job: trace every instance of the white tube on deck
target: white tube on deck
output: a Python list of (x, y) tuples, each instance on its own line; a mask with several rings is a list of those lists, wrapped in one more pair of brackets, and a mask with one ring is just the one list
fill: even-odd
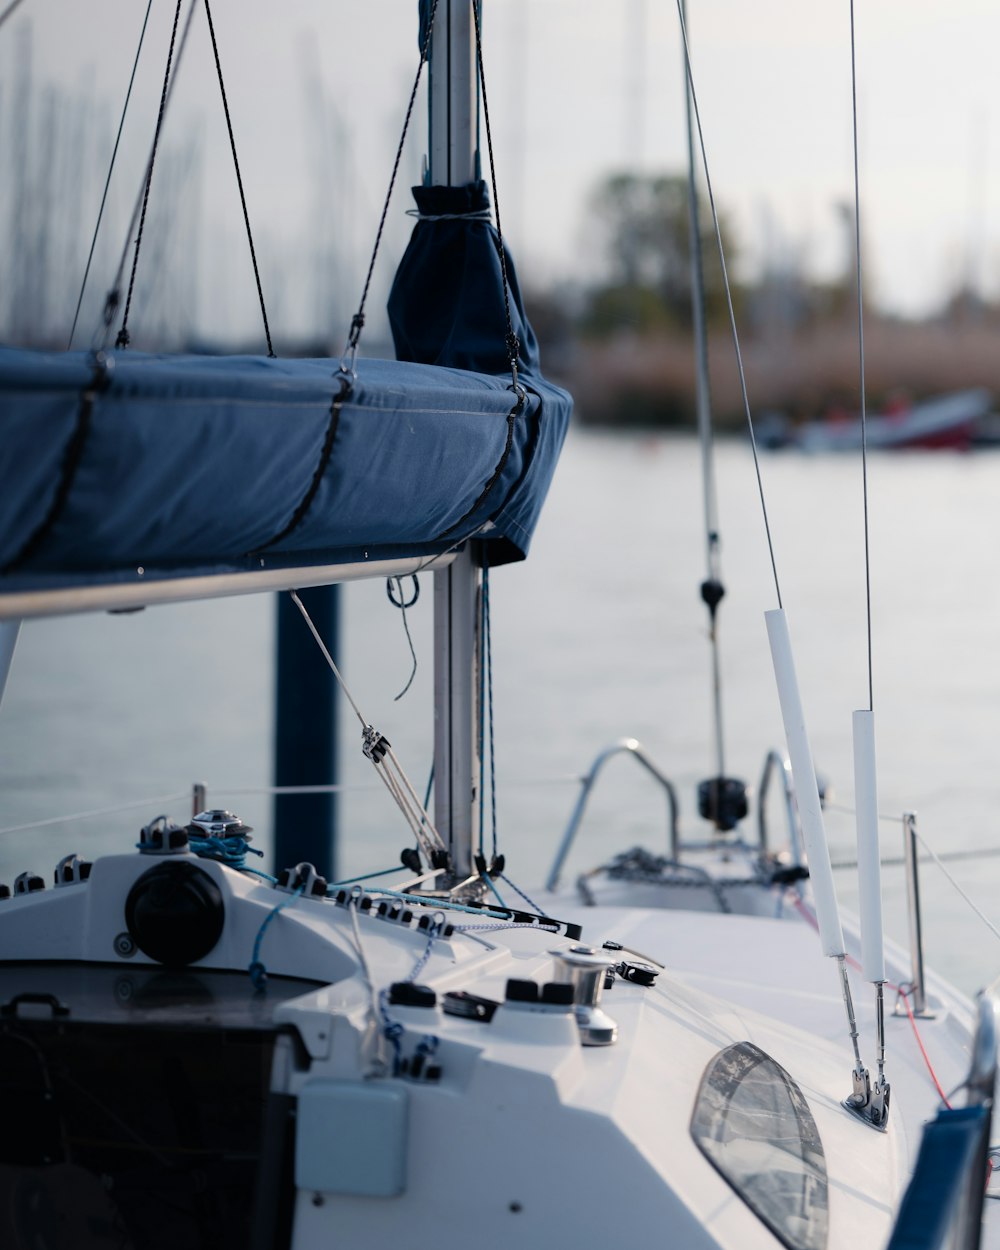
[(816, 778), (795, 669), (786, 617), (782, 608), (764, 612), (788, 749), (795, 786), (795, 793), (806, 849), (823, 953), (832, 957), (843, 956), (845, 949)]
[(877, 983), (885, 981), (880, 865), (874, 723), (872, 710), (862, 709), (853, 712), (853, 734), (859, 899), (863, 976), (869, 982)]

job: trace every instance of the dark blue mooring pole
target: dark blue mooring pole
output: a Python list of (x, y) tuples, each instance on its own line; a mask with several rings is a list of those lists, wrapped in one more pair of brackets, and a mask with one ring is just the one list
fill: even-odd
[[(335, 785), (337, 777), (336, 680), (290, 594), (278, 595), (275, 724), (275, 786)], [(326, 880), (336, 879), (336, 793), (274, 796), (274, 871), (309, 861)], [(336, 659), (339, 609), (339, 587), (335, 585), (299, 591), (300, 598), (332, 656)]]

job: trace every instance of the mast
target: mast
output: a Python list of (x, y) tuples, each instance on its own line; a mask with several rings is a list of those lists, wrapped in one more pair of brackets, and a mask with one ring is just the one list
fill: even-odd
[[(456, 882), (462, 882), (474, 874), (473, 856), (474, 814), (480, 775), (474, 720), (479, 647), (476, 626), (476, 610), (481, 578), (467, 546), (447, 568), (434, 573), (434, 687), (435, 709), (434, 754), (434, 823), (449, 849)], [(438, 0), (429, 61), (429, 154), (425, 181), (430, 185), (459, 186), (473, 182), (478, 176), (478, 93), (473, 0)]]

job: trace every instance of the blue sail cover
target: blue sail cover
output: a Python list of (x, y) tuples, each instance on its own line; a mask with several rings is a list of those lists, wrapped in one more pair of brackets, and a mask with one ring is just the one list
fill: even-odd
[[(572, 412), (569, 395), (541, 379), (534, 340), (511, 280), (527, 402), (516, 414), (504, 343), (503, 291), (488, 225), (418, 223), (393, 293), (393, 320), (403, 361), (359, 360), (356, 380), (341, 404), (336, 361), (115, 353), (102, 371), (89, 353), (52, 353), (0, 348), (0, 601), (5, 593), (96, 583), (124, 582), (382, 559), (443, 552), (474, 535), (488, 545), (491, 565), (525, 557)], [(475, 230), (487, 261), (470, 269), (453, 235)], [(432, 289), (423, 279), (429, 271), (438, 276)], [(467, 189), (471, 203), (480, 203), (479, 191)]]

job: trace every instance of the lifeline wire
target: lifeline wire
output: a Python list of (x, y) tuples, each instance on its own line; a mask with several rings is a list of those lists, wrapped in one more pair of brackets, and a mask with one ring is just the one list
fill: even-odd
[(869, 710), (873, 710), (872, 612), (871, 605), (867, 449), (867, 427), (861, 242), (860, 229), (860, 193), (859, 160), (854, 0), (851, 0), (850, 9), (852, 96), (855, 221), (856, 274), (857, 300), (861, 421), (866, 597), (868, 682), (869, 690)]
[(0, 828), (0, 836), (8, 834), (54, 826), (100, 816), (105, 816), (139, 808), (159, 807), (172, 802), (179, 802), (188, 799), (187, 791), (180, 793), (141, 799), (98, 809), (93, 809), (2, 828)]
[(759, 457), (735, 315), (731, 286), (727, 268), (719, 218), (712, 186), (700, 113), (694, 82), (682, 0), (676, 0), (683, 46), (686, 75), (694, 114), (721, 269), (745, 415), (749, 434), (778, 606), (783, 607), (774, 548), (764, 493)]
[(146, 11), (114, 146), (111, 158), (80, 290), (66, 350), (71, 349), (88, 280), (99, 231), (105, 207), (111, 180), (130, 99), (151, 10), (153, 0), (148, 0)]

